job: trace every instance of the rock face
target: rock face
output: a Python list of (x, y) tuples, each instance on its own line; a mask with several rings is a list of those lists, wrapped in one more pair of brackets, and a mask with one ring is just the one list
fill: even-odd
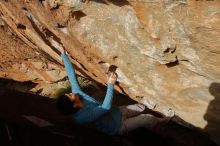
[(62, 79), (66, 76), (62, 66), (53, 61), (54, 59), (49, 56), (45, 54), (39, 53), (43, 51), (38, 49), (34, 49), (29, 46), (19, 39), (18, 38), (14, 33), (15, 33), (13, 29), (14, 28), (7, 27), (3, 22), (3, 20), (1, 24), (1, 18), (0, 21), (0, 49), (1, 47), (0, 54), (0, 77), (8, 79), (12, 79), (18, 81), (31, 81), (35, 83), (46, 82), (47, 82), (51, 83), (56, 82)]
[(106, 82), (105, 75), (110, 65), (117, 66), (118, 79), (119, 83), (116, 88), (118, 91), (128, 95), (133, 99), (144, 104), (148, 99), (158, 104), (157, 110), (170, 107), (174, 109), (177, 115), (187, 122), (206, 131), (219, 145), (220, 131), (220, 58), (220, 0), (145, 0), (140, 1), (130, 0), (102, 0), (81, 1), (79, 0), (47, 0), (39, 1), (21, 0), (20, 2), (4, 1), (0, 1), (0, 14), (1, 60), (0, 76), (4, 78), (9, 78), (20, 81), (47, 82), (55, 82), (63, 79), (65, 75), (59, 55), (48, 40), (52, 37), (62, 44), (70, 53), (73, 62), (80, 73), (97, 81), (103, 84)]

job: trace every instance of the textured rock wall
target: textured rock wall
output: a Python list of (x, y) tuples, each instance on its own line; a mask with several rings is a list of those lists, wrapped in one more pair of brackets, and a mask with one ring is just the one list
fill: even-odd
[(36, 83), (45, 82), (55, 82), (60, 80), (64, 78), (65, 76), (65, 72), (61, 70), (60, 66), (52, 62), (52, 60), (50, 61), (49, 57), (45, 56), (40, 56), (38, 51), (37, 50), (35, 51), (24, 43), (23, 41), (19, 40), (16, 36), (11, 33), (11, 31), (4, 26), (4, 27), (0, 28), (0, 49), (1, 47), (0, 56), (0, 77), (11, 79), (19, 81), (32, 81)]
[[(105, 74), (111, 64), (118, 67), (117, 70), (119, 83), (116, 89), (120, 92), (127, 94), (132, 98), (139, 102), (144, 103), (146, 98), (158, 104), (157, 111), (169, 107), (175, 109), (177, 115), (194, 126), (201, 128), (209, 134), (218, 142), (220, 135), (220, 129), (219, 125), (220, 121), (220, 46), (220, 0), (214, 0), (127, 0), (92, 0), (88, 1), (72, 0), (45, 0), (41, 1), (33, 0), (26, 0), (17, 2), (13, 1), (0, 1), (0, 13), (1, 17), (0, 24), (2, 28), (8, 29), (24, 42), (28, 47), (23, 44), (23, 50), (27, 49), (32, 50), (30, 54), (25, 53), (17, 57), (22, 59), (21, 63), (15, 60), (15, 66), (26, 66), (25, 62), (30, 60), (27, 56), (34, 58), (42, 58), (48, 60), (35, 62), (33, 66), (38, 66), (40, 70), (40, 75), (36, 73), (34, 77), (32, 72), (37, 72), (35, 69), (28, 71), (28, 66), (23, 73), (13, 74), (9, 73), (14, 71), (14, 67), (1, 69), (0, 75), (5, 78), (5, 72), (8, 72), (8, 78), (19, 80), (34, 80), (44, 73), (51, 75), (40, 80), (44, 82), (48, 81), (53, 82), (64, 77), (59, 55), (48, 40), (54, 38), (63, 44), (70, 53), (72, 57), (72, 62), (76, 65), (79, 72), (99, 82), (104, 84), (106, 80)], [(52, 68), (49, 73), (43, 67), (42, 62), (50, 62), (53, 67), (46, 67)], [(38, 21), (34, 21), (27, 17), (27, 13), (32, 15)], [(1, 54), (10, 53), (9, 49), (1, 49)], [(8, 45), (5, 47), (1, 43), (1, 48), (15, 48)], [(11, 40), (10, 36), (3, 35), (7, 40)], [(53, 73), (61, 69), (61, 74)], [(23, 78), (18, 77), (18, 74), (22, 75)], [(15, 43), (21, 43), (20, 40)]]

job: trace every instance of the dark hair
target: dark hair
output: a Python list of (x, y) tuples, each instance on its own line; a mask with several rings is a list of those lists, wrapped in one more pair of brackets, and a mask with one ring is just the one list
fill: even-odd
[[(67, 115), (72, 114), (77, 112), (77, 111), (80, 109), (76, 108), (73, 107), (74, 101), (72, 101), (65, 95), (63, 95), (59, 97), (56, 102), (56, 106), (59, 112), (60, 111), (62, 114)], [(78, 93), (77, 95), (79, 96)]]

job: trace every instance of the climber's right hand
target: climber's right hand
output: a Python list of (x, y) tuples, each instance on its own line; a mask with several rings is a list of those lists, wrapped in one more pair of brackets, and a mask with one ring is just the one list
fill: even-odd
[(61, 54), (64, 54), (65, 52), (65, 50), (62, 44), (56, 41), (52, 38), (49, 39), (49, 40), (52, 46), (58, 50), (58, 52), (59, 50)]
[(112, 84), (116, 84), (115, 83), (117, 79), (117, 74), (114, 72), (109, 72), (108, 75), (108, 83)]

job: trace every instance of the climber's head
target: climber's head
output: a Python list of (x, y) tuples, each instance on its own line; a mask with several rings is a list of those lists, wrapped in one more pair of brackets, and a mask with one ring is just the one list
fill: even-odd
[(80, 109), (83, 107), (83, 103), (80, 97), (80, 95), (71, 93), (69, 94), (65, 94), (61, 96), (57, 99), (56, 106), (59, 111), (65, 115), (67, 115), (75, 113)]

